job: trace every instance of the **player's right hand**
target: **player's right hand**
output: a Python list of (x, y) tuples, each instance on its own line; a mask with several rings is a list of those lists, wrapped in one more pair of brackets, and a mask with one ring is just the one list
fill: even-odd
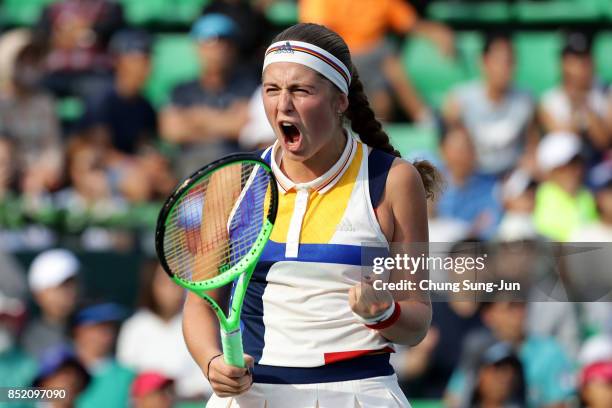
[(229, 397), (238, 395), (244, 393), (251, 387), (253, 382), (252, 373), (252, 369), (254, 364), (254, 360), (252, 356), (244, 354), (244, 358), (247, 368), (240, 368), (226, 364), (222, 355), (213, 359), (210, 363), (208, 378), (212, 388), (216, 395), (220, 397)]

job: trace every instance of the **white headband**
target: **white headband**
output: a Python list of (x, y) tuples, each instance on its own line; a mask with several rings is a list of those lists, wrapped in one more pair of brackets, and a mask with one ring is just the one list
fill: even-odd
[(290, 62), (302, 64), (318, 72), (335, 84), (342, 92), (348, 95), (351, 76), (349, 69), (337, 58), (332, 54), (321, 48), (309, 43), (297, 41), (281, 41), (272, 44), (266, 51), (262, 72), (270, 64), (278, 62)]

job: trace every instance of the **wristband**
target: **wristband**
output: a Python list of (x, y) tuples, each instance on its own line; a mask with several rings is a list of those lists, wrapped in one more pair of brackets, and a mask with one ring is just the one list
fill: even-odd
[(209, 375), (210, 367), (211, 364), (214, 359), (223, 355), (223, 353), (219, 353), (210, 358), (207, 364), (206, 378), (210, 381), (209, 379)]
[(353, 313), (354, 317), (361, 323), (365, 325), (370, 325), (379, 323), (388, 319), (393, 313), (395, 309), (395, 303), (392, 303), (390, 306), (377, 316), (369, 318), (365, 318), (354, 312)]
[(388, 318), (377, 323), (371, 324), (366, 324), (366, 327), (376, 330), (381, 330), (389, 327), (393, 325), (399, 318), (401, 314), (401, 308), (399, 302), (394, 302), (394, 306), (391, 314)]

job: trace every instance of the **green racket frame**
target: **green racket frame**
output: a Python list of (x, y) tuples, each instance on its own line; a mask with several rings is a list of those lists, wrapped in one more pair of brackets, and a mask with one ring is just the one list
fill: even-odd
[[(257, 263), (269, 238), (273, 228), (278, 206), (278, 194), (276, 181), (269, 165), (257, 156), (251, 154), (239, 153), (224, 157), (205, 166), (183, 181), (170, 197), (166, 201), (158, 217), (156, 232), (156, 250), (162, 266), (166, 272), (175, 283), (191, 291), (206, 301), (211, 307), (219, 319), (224, 360), (227, 364), (245, 368), (240, 320), (241, 311), (248, 284)], [(164, 252), (164, 238), (168, 217), (171, 213), (173, 208), (190, 189), (205, 177), (221, 168), (238, 162), (248, 162), (260, 165), (269, 173), (271, 201), (262, 228), (249, 252), (237, 263), (224, 273), (205, 281), (195, 282), (188, 281), (177, 276), (168, 265)], [(227, 317), (222, 309), (214, 299), (209, 296), (205, 292), (227, 285), (237, 279)]]

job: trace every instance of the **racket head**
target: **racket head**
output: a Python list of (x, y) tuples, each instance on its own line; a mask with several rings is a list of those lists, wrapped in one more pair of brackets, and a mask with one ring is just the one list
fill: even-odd
[(167, 199), (158, 217), (156, 232), (156, 250), (162, 267), (175, 282), (188, 289), (198, 292), (214, 289), (232, 282), (256, 263), (270, 235), (276, 216), (278, 205), (278, 194), (276, 181), (269, 165), (255, 154), (239, 153), (226, 156), (207, 165), (186, 178)]

